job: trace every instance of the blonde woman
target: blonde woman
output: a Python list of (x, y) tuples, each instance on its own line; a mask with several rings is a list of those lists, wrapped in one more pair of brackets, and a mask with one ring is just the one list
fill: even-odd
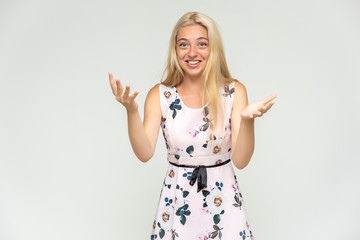
[(152, 228), (151, 239), (182, 240), (205, 239), (223, 239), (228, 240), (253, 239), (253, 234), (251, 230), (243, 200), (232, 165), (241, 170), (248, 165), (254, 150), (254, 120), (268, 111), (275, 102), (271, 101), (278, 95), (272, 94), (263, 100), (248, 104), (247, 94), (245, 86), (237, 80), (232, 79), (227, 66), (220, 34), (214, 21), (207, 16), (196, 12), (188, 12), (179, 19), (171, 35), (168, 61), (162, 82), (156, 85), (149, 91), (145, 103), (144, 121), (142, 123), (138, 110), (138, 106), (135, 99), (139, 92), (130, 93), (130, 85), (123, 88), (119, 80), (109, 73), (110, 84), (117, 101), (124, 105), (127, 111), (129, 136), (133, 150), (140, 161), (147, 162), (153, 156), (160, 126), (166, 143), (168, 167), (163, 184)]

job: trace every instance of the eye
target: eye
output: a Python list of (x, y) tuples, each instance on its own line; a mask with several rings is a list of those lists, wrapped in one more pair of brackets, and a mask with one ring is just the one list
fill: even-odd
[(199, 46), (204, 47), (208, 46), (206, 45), (208, 44), (204, 42), (200, 42), (199, 45)]
[(180, 42), (179, 47), (186, 47), (187, 45), (187, 43), (181, 43)]

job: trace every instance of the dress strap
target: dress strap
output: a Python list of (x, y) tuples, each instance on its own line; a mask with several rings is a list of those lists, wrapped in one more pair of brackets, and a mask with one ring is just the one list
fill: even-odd
[(168, 116), (169, 112), (169, 108), (170, 104), (174, 101), (176, 97), (176, 93), (174, 88), (168, 87), (162, 84), (159, 84), (159, 92), (161, 108), (162, 115), (163, 119), (166, 119)]

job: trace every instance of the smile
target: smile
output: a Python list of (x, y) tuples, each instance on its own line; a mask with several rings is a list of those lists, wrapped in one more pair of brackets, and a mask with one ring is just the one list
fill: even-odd
[(186, 62), (189, 67), (198, 67), (196, 66), (200, 65), (201, 61), (199, 60), (187, 60)]

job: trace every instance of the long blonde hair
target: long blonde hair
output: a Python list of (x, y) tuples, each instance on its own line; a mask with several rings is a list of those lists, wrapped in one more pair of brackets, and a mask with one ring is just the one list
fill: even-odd
[(212, 119), (213, 119), (213, 126), (212, 134), (218, 123), (219, 115), (222, 116), (223, 112), (218, 101), (220, 98), (219, 89), (232, 82), (233, 80), (228, 69), (221, 37), (216, 24), (214, 20), (207, 16), (198, 12), (188, 12), (181, 17), (176, 24), (172, 32), (170, 40), (168, 60), (162, 78), (163, 79), (161, 83), (167, 86), (172, 87), (176, 86), (183, 81), (184, 73), (177, 60), (176, 47), (177, 36), (182, 28), (191, 25), (197, 24), (205, 28), (207, 31), (209, 42), (209, 55), (207, 64), (202, 75), (202, 81), (203, 85), (201, 94), (203, 106), (206, 102)]

